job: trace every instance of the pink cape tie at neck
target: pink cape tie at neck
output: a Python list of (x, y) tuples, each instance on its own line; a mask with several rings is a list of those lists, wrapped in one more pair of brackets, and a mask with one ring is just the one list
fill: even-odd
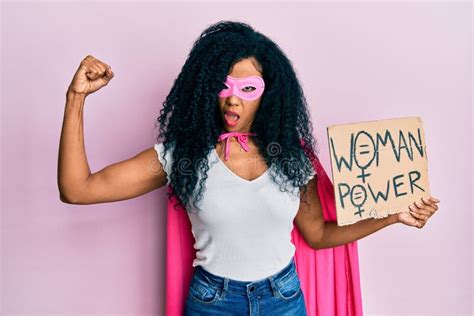
[(218, 141), (226, 140), (225, 147), (225, 154), (224, 159), (227, 160), (229, 153), (229, 142), (231, 137), (236, 137), (237, 140), (241, 146), (245, 151), (249, 151), (248, 140), (248, 136), (256, 136), (256, 133), (244, 132), (225, 132), (227, 133), (223, 133), (218, 137)]

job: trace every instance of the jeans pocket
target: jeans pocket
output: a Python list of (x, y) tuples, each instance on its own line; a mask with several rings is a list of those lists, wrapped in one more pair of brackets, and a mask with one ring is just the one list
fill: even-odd
[(300, 281), (296, 272), (292, 272), (290, 275), (276, 282), (277, 295), (284, 300), (291, 300), (297, 298), (302, 292)]
[(192, 279), (189, 289), (188, 297), (192, 300), (198, 303), (205, 304), (211, 304), (217, 301), (219, 297), (219, 290), (207, 283), (205, 279), (200, 278), (199, 276), (195, 275)]

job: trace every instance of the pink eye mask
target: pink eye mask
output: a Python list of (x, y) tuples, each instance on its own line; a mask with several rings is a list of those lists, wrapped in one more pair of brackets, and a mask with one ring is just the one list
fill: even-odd
[(252, 76), (241, 78), (235, 78), (228, 75), (224, 84), (228, 87), (224, 89), (219, 93), (219, 97), (225, 98), (230, 96), (235, 95), (239, 97), (244, 100), (251, 101), (258, 99), (262, 95), (264, 91), (265, 84), (263, 78), (256, 76)]

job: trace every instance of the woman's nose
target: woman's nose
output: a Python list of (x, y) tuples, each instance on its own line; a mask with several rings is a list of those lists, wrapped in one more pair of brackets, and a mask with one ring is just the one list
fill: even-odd
[(241, 101), (240, 97), (237, 96), (233, 94), (229, 96), (226, 99), (226, 103), (230, 105), (236, 105), (240, 103)]

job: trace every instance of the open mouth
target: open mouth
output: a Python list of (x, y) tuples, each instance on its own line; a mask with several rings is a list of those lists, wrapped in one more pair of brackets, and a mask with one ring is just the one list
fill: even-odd
[(235, 126), (240, 117), (236, 114), (231, 112), (225, 112), (224, 118), (225, 117), (226, 124), (231, 126)]

